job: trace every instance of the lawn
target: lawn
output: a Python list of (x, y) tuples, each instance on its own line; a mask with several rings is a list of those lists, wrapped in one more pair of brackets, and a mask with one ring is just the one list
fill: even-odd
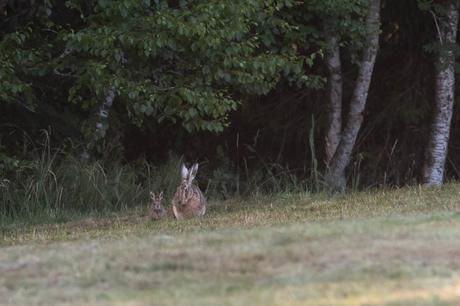
[(172, 219), (154, 222), (145, 217), (145, 208), (102, 219), (84, 219), (66, 223), (3, 228), (0, 244), (0, 305), (295, 305), (460, 305), (460, 185), (450, 184), (441, 189), (409, 188), (356, 193), (332, 199), (322, 195), (284, 194), (210, 203), (209, 212), (204, 218), (178, 222)]

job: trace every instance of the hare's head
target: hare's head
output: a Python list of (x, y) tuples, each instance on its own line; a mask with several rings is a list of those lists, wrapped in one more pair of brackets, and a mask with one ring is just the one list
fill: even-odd
[(191, 192), (191, 189), (192, 183), (197, 173), (198, 169), (198, 164), (196, 163), (189, 169), (183, 164), (182, 163), (181, 172), (181, 183), (180, 187), (181, 193), (181, 199), (186, 200)]
[(151, 204), (151, 208), (154, 210), (161, 210), (163, 207), (162, 203), (163, 199), (163, 191), (162, 191), (157, 195), (154, 194), (156, 193), (150, 192)]

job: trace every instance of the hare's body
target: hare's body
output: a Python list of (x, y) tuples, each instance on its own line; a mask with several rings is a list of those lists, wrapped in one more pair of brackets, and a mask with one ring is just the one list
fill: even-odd
[(197, 172), (198, 168), (198, 164), (195, 164), (190, 170), (183, 166), (181, 172), (182, 176), (182, 180), (181, 184), (178, 188), (172, 200), (172, 206), (174, 215), (176, 219), (180, 219), (194, 217), (199, 217), (203, 216), (206, 212), (206, 206), (207, 202), (203, 194), (197, 185), (193, 184), (192, 182)]
[(183, 190), (182, 186), (179, 186), (174, 197), (172, 201), (173, 212), (176, 219), (180, 219), (198, 216), (200, 217), (204, 215), (206, 211), (206, 200), (201, 191), (196, 185), (191, 185), (190, 190)]
[(164, 218), (166, 215), (166, 209), (163, 207), (159, 208), (152, 208), (150, 211), (150, 217), (153, 219), (158, 220)]
[(166, 215), (166, 210), (164, 207), (162, 203), (163, 197), (163, 192), (162, 192), (157, 196), (152, 192), (150, 192), (151, 201), (149, 214), (151, 218), (156, 220), (164, 218)]

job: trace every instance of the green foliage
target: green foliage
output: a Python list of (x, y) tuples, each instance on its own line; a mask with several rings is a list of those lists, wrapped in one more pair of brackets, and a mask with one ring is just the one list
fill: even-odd
[[(222, 132), (228, 125), (228, 114), (248, 97), (255, 95), (266, 95), (282, 81), (295, 86), (322, 87), (322, 79), (312, 73), (305, 74), (305, 67), (315, 64), (318, 50), (300, 51), (306, 40), (298, 23), (291, 16), (302, 4), (291, 0), (281, 2), (268, 0), (236, 1), (180, 1), (174, 4), (166, 1), (126, 0), (121, 1), (48, 1), (28, 7), (27, 18), (17, 18), (14, 22), (6, 21), (0, 29), (0, 101), (14, 103), (33, 111), (37, 105), (52, 103), (61, 108), (65, 100), (75, 103), (72, 107), (76, 117), (84, 121), (82, 131), (86, 139), (93, 139), (94, 121), (91, 115), (110, 87), (116, 90), (116, 116), (119, 124), (110, 128), (115, 129), (124, 124), (133, 123), (141, 127), (148, 127), (147, 122), (178, 123), (190, 132), (195, 131)], [(9, 9), (6, 13), (20, 16), (20, 12)]]
[[(135, 172), (143, 187), (172, 188), (177, 172), (174, 165), (180, 159), (168, 157), (169, 152), (191, 160), (209, 162), (200, 170), (199, 183), (214, 198), (225, 198), (238, 194), (319, 188), (323, 168), (322, 141), (326, 115), (324, 86), (326, 34), (331, 32), (340, 36), (345, 98), (350, 96), (356, 71), (353, 60), (360, 53), (364, 30), (363, 24), (368, 0), (284, 1), (262, 0), (239, 1), (81, 0), (59, 1), (10, 0), (0, 11), (0, 171), (2, 188), (8, 185), (12, 196), (25, 190), (20, 184), (28, 180), (41, 181), (33, 170), (38, 163), (32, 147), (40, 147), (40, 129), (50, 130), (54, 148), (70, 145), (54, 164), (52, 172), (57, 174), (66, 154), (80, 156), (82, 146), (91, 153), (92, 163), (103, 165), (103, 173), (95, 174), (97, 167), (88, 171), (99, 177), (112, 176), (106, 163), (116, 161), (126, 172)], [(419, 149), (424, 145), (431, 111), (433, 81), (432, 56), (418, 53), (424, 44), (427, 51), (437, 52), (436, 28), (430, 10), (439, 17), (443, 12), (442, 6), (430, 0), (420, 0), (419, 10), (415, 1), (386, 1), (382, 8), (382, 42), (365, 117), (365, 126), (356, 152), (362, 153), (355, 175), (363, 185), (414, 183), (423, 155)], [(102, 119), (97, 115), (109, 88), (116, 88), (116, 97), (108, 118)], [(449, 159), (450, 177), (460, 177), (455, 150)], [(90, 167), (76, 160), (68, 163), (69, 170)], [(142, 166), (131, 166), (137, 158), (150, 161)], [(309, 134), (311, 114), (315, 116), (314, 133)], [(174, 173), (165, 181), (157, 172)], [(450, 150), (457, 148), (454, 135)], [(249, 148), (256, 137), (260, 144)], [(235, 151), (235, 136), (241, 139)], [(109, 200), (102, 206), (110, 207), (114, 201)], [(167, 166), (155, 167), (165, 161), (169, 161)], [(94, 179), (104, 184), (111, 180)], [(103, 120), (102, 129), (94, 128)], [(143, 180), (153, 179), (146, 186)], [(459, 120), (454, 114), (454, 126)], [(218, 146), (224, 149), (216, 155)]]
[(322, 26), (327, 35), (334, 33), (340, 37), (341, 44), (348, 47), (352, 53), (358, 52), (363, 46), (365, 31), (365, 25), (364, 20), (366, 16), (368, 1), (364, 0), (327, 0), (325, 1), (317, 0), (308, 1), (306, 5), (309, 11), (314, 13), (314, 15), (319, 16), (322, 20)]
[(21, 31), (6, 34), (0, 42), (0, 102), (11, 102), (15, 101), (19, 103), (23, 103), (31, 107), (33, 102), (33, 94), (31, 84), (26, 81), (27, 74), (33, 74), (34, 72), (32, 67), (39, 57), (39, 51), (32, 49), (24, 49), (26, 43), (32, 34), (32, 30), (28, 28), (23, 31)]
[(294, 2), (288, 1), (282, 6), (271, 1), (222, 1), (218, 2), (198, 1), (193, 3), (181, 2), (180, 7), (170, 7), (166, 2), (134, 1), (97, 1), (92, 9), (94, 13), (83, 17), (83, 10), (77, 1), (68, 1), (67, 6), (75, 9), (80, 8), (85, 25), (80, 29), (62, 30), (58, 38), (65, 43), (64, 56), (58, 60), (58, 69), (69, 71), (76, 80), (70, 90), (69, 99), (85, 108), (92, 107), (110, 85), (117, 90), (117, 102), (125, 105), (129, 118), (140, 126), (146, 118), (152, 118), (160, 123), (165, 120), (181, 122), (188, 131), (201, 130), (220, 132), (228, 125), (228, 113), (236, 108), (242, 95), (265, 95), (285, 76), (299, 85), (314, 84), (319, 80), (304, 75), (302, 58), (291, 45), (282, 48), (276, 38), (285, 36), (290, 32), (298, 30), (277, 15), (277, 10), (293, 6)]
[[(133, 123), (139, 127), (147, 129), (168, 125), (182, 126), (189, 132), (207, 131), (217, 133), (229, 126), (229, 114), (251, 97), (266, 95), (280, 84), (292, 86), (318, 88), (323, 85), (323, 79), (312, 72), (312, 68), (321, 55), (321, 50), (316, 47), (304, 49), (307, 39), (299, 20), (290, 17), (303, 6), (299, 2), (288, 0), (279, 2), (270, 0), (234, 1), (181, 1), (177, 2), (135, 0), (113, 1), (49, 1), (41, 3), (31, 2), (25, 17), (18, 11), (8, 8), (5, 14), (12, 17), (0, 23), (0, 101), (23, 108), (22, 111), (37, 112), (53, 110), (57, 119), (64, 121), (70, 116), (79, 128), (82, 137), (71, 140), (83, 141), (86, 147), (103, 158), (113, 153), (113, 147), (117, 146), (116, 157), (122, 157), (123, 128)], [(106, 122), (95, 134), (95, 127), (100, 121), (95, 115), (109, 88), (114, 88), (116, 92), (115, 103)], [(34, 118), (38, 123), (42, 118)]]
[(35, 4), (35, 1), (7, 1), (0, 12), (3, 13), (5, 18), (0, 19), (0, 103), (17, 103), (28, 109), (33, 109), (36, 104), (36, 94), (34, 91), (34, 79), (44, 77), (48, 68), (46, 62), (51, 56), (50, 50), (52, 47), (46, 39), (53, 24), (47, 15), (50, 3), (46, 1), (42, 4)]

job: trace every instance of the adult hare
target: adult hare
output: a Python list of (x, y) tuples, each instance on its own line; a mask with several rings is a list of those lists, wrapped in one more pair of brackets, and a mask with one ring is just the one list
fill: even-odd
[(172, 206), (174, 215), (176, 219), (180, 219), (198, 216), (199, 217), (203, 216), (206, 211), (206, 200), (203, 194), (197, 185), (193, 184), (193, 180), (197, 174), (198, 168), (198, 164), (194, 164), (189, 170), (185, 165), (182, 165), (181, 170), (181, 174), (182, 180), (180, 185), (177, 189), (172, 201)]

